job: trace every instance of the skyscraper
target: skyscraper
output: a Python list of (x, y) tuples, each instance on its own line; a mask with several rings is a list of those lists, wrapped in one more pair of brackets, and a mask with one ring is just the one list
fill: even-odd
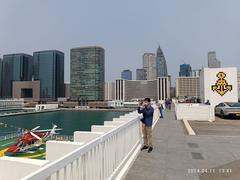
[(143, 67), (146, 71), (147, 76), (147, 80), (151, 80), (156, 79), (156, 57), (154, 53), (144, 53), (143, 56)]
[(15, 81), (27, 81), (31, 80), (32, 74), (32, 67), (33, 59), (31, 55), (20, 53), (22, 54), (11, 54), (5, 55), (3, 56), (2, 69), (2, 84), (4, 85), (2, 88), (2, 97), (7, 98), (11, 98), (12, 96), (12, 82)]
[(87, 47), (83, 47), (71, 49), (71, 68), (70, 66), (71, 71), (70, 76), (71, 74), (70, 81), (70, 95), (72, 100), (87, 101), (95, 101), (104, 100), (104, 92), (105, 70), (105, 55), (104, 50), (102, 47), (96, 46), (91, 46)]
[(136, 69), (136, 80), (147, 80), (147, 74), (145, 69)]
[(211, 68), (220, 68), (221, 67), (221, 63), (216, 57), (216, 52), (215, 51), (212, 51), (208, 52), (208, 67)]
[(56, 50), (49, 50), (45, 51), (33, 52), (34, 64), (34, 79), (36, 80), (40, 80), (40, 97), (41, 101), (50, 101), (55, 100), (59, 97), (64, 97), (64, 53)]
[(168, 76), (167, 67), (166, 61), (163, 53), (161, 47), (160, 49), (160, 45), (157, 50), (156, 61), (156, 67), (157, 73), (157, 77), (164, 77)]
[(188, 64), (182, 64), (180, 65), (180, 69), (179, 76), (182, 77), (188, 77), (192, 75), (192, 69), (190, 65)]
[(129, 70), (123, 70), (121, 73), (121, 79), (130, 80), (132, 80), (132, 72)]

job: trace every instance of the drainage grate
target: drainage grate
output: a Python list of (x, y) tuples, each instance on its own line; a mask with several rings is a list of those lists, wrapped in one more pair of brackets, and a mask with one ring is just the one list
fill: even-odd
[(187, 143), (190, 148), (199, 148), (199, 145), (195, 143)]
[(191, 152), (192, 158), (198, 160), (204, 160), (204, 159), (201, 153), (193, 152)]

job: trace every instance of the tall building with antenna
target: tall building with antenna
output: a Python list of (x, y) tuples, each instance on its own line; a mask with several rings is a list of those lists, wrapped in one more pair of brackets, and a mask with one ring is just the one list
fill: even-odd
[(156, 57), (156, 65), (157, 77), (164, 77), (168, 76), (167, 67), (166, 61), (162, 50), (160, 47), (160, 45), (159, 45), (157, 50)]

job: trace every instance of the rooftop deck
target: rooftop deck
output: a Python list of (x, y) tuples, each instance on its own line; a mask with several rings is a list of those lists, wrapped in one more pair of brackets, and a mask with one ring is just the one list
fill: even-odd
[[(240, 156), (240, 136), (220, 136), (216, 135), (212, 136), (208, 135), (202, 135), (192, 136), (186, 135), (184, 127), (181, 121), (175, 120), (174, 112), (169, 111), (165, 111), (164, 119), (158, 121), (153, 131), (153, 142), (154, 148), (151, 154), (146, 151), (142, 151), (139, 155), (126, 176), (125, 180), (146, 180), (144, 179), (153, 180), (205, 180), (209, 179), (214, 180), (235, 179), (239, 179)], [(202, 173), (203, 171), (207, 171), (207, 173)]]

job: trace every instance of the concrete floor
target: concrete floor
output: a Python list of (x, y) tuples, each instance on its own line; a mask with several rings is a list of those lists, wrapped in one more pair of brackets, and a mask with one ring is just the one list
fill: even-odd
[(240, 157), (240, 137), (234, 136), (220, 136), (216, 135), (212, 136), (206, 135), (189, 136), (184, 133), (183, 124), (179, 121), (175, 120), (174, 112), (166, 111), (164, 119), (159, 120), (154, 129), (153, 134), (153, 140), (154, 148), (152, 153), (147, 153), (147, 151), (141, 151), (133, 165), (130, 169), (125, 179), (128, 180), (208, 180), (225, 180), (229, 179), (234, 180), (240, 177), (239, 169), (240, 165), (239, 161)]
[(197, 135), (211, 135), (228, 136), (240, 136), (240, 121), (239, 117), (237, 118), (231, 118), (223, 119), (219, 117), (216, 116), (216, 118), (214, 122), (195, 121), (188, 121), (190, 125), (194, 131)]

